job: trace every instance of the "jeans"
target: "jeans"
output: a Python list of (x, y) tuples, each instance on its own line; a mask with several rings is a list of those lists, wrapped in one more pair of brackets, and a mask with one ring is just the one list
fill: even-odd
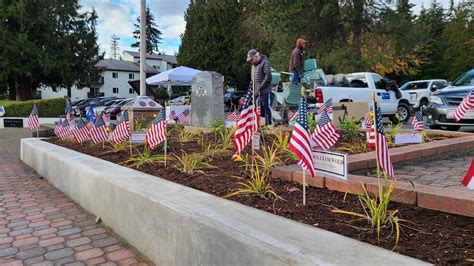
[(291, 84), (294, 85), (298, 85), (300, 83), (303, 76), (303, 73), (300, 73), (295, 70), (292, 71)]
[(272, 125), (272, 105), (275, 98), (275, 97), (274, 93), (268, 93), (266, 94), (260, 95), (259, 99), (261, 110), (261, 116), (265, 117), (265, 123), (267, 126)]

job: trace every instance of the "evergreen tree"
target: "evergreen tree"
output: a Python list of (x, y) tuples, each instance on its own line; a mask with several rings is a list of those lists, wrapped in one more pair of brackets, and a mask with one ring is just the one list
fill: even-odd
[[(159, 52), (158, 45), (160, 43), (162, 32), (158, 28), (153, 15), (151, 12), (149, 7), (147, 7), (146, 12), (146, 52), (152, 54), (154, 51)], [(140, 48), (140, 17), (137, 18), (137, 23), (134, 24), (135, 30), (133, 33), (133, 38), (137, 41), (130, 46), (133, 48)]]
[(18, 0), (16, 1), (0, 1), (0, 22), (0, 33), (2, 37), (0, 44), (0, 73), (9, 84), (9, 94), (20, 100), (32, 99), (32, 92), (40, 85), (44, 85), (56, 87), (67, 87), (69, 95), (71, 86), (76, 82), (83, 84), (89, 84), (92, 75), (97, 71), (94, 67), (98, 59), (98, 51), (96, 31), (95, 31), (97, 16), (95, 12), (77, 13), (80, 7), (77, 0), (62, 1), (58, 0)]
[(215, 71), (225, 76), (226, 85), (237, 85), (238, 88), (243, 89), (248, 86), (249, 74), (249, 66), (245, 61), (246, 52), (250, 49), (250, 45), (246, 39), (240, 23), (242, 16), (242, 3), (236, 0), (229, 1), (209, 0), (196, 0), (191, 2), (185, 14), (186, 28), (182, 38), (182, 43), (179, 49), (178, 60), (178, 64), (205, 70)]
[(454, 10), (453, 18), (448, 22), (442, 36), (441, 41), (445, 47), (443, 54), (443, 69), (448, 79), (453, 80), (466, 71), (473, 68), (474, 64), (474, 19), (474, 10), (470, 7), (469, 3), (459, 3), (458, 7)]

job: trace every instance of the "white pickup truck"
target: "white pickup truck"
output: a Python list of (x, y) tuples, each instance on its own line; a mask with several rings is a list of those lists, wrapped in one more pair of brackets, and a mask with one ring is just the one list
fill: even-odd
[[(314, 94), (317, 108), (326, 100), (332, 98), (333, 102), (370, 102), (372, 93), (375, 92), (376, 101), (380, 106), (383, 116), (387, 116), (392, 122), (396, 123), (400, 122), (407, 123), (410, 117), (411, 108), (409, 100), (410, 95), (406, 92), (398, 91), (398, 98), (396, 91), (382, 88), (381, 84), (382, 77), (376, 73), (366, 72), (360, 72), (334, 76), (326, 75), (324, 83), (328, 85), (324, 86), (316, 86)], [(399, 121), (395, 115), (399, 113)]]

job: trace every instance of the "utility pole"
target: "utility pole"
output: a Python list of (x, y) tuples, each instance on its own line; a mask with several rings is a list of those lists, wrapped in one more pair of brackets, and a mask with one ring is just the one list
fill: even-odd
[(111, 38), (112, 39), (111, 44), (111, 58), (115, 60), (117, 59), (119, 53), (118, 40), (120, 40), (120, 38), (114, 34)]
[(141, 0), (141, 8), (140, 29), (140, 96), (146, 96), (146, 0)]

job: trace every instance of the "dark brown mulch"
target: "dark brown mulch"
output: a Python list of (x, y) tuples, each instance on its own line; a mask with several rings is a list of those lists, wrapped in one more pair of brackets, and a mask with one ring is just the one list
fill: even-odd
[[(350, 211), (363, 212), (357, 197), (353, 195), (348, 195), (345, 201), (343, 193), (311, 187), (307, 189), (306, 206), (302, 206), (301, 184), (280, 180), (272, 180), (271, 184), (274, 190), (283, 200), (274, 201), (253, 195), (240, 195), (230, 198), (231, 200), (303, 223), (324, 229), (381, 247), (392, 250), (395, 241), (388, 228), (384, 230), (379, 243), (376, 233), (369, 231), (367, 221), (354, 221), (353, 217), (341, 214), (330, 213), (330, 208), (335, 207)], [(394, 251), (411, 257), (437, 264), (474, 264), (474, 218), (467, 217), (440, 212), (392, 202), (390, 209), (399, 209), (400, 217), (413, 223), (406, 223), (402, 230), (400, 241)], [(213, 159), (210, 163), (218, 167), (216, 169), (206, 170), (206, 175), (198, 174), (187, 176), (179, 172), (171, 166), (166, 168), (161, 165), (150, 165), (142, 167), (138, 170), (181, 184), (222, 197), (240, 188), (234, 176), (246, 177), (241, 164), (224, 157), (224, 159)], [(81, 146), (75, 143), (62, 141), (55, 137), (46, 141), (106, 160), (116, 163), (122, 162), (130, 156), (128, 151), (104, 154), (101, 144), (93, 147), (88, 144)], [(175, 142), (171, 145), (178, 154), (181, 148), (187, 151), (200, 149), (199, 144), (194, 142), (180, 144)]]

